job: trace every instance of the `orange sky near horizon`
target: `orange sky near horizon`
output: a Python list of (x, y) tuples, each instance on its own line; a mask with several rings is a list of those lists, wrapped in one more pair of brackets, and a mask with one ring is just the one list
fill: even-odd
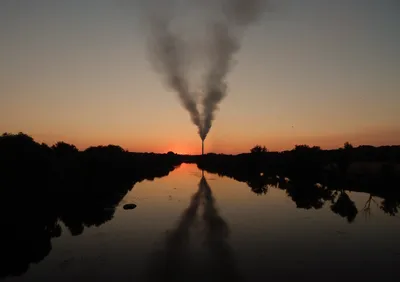
[[(371, 130), (344, 134), (315, 136), (287, 135), (270, 135), (266, 134), (264, 138), (260, 138), (256, 140), (246, 140), (246, 138), (231, 140), (233, 139), (216, 139), (211, 138), (205, 141), (205, 152), (221, 153), (228, 154), (236, 154), (248, 152), (253, 146), (258, 145), (266, 146), (269, 151), (282, 151), (294, 149), (295, 145), (305, 144), (311, 146), (319, 146), (323, 149), (334, 149), (343, 147), (345, 142), (349, 142), (355, 146), (364, 145), (382, 146), (391, 145), (400, 145), (400, 130), (396, 132), (391, 130), (369, 129)], [(63, 141), (74, 145), (82, 151), (90, 146), (107, 145), (111, 144), (118, 145), (127, 150), (133, 152), (145, 152), (166, 153), (170, 151), (180, 154), (201, 154), (201, 142), (199, 137), (195, 134), (186, 138), (180, 138), (177, 140), (171, 138), (162, 143), (157, 140), (135, 139), (135, 137), (121, 139), (104, 136), (103, 139), (77, 139), (65, 136), (50, 136), (43, 134), (29, 134), (38, 142), (52, 145), (59, 141)]]
[[(228, 93), (220, 105), (210, 132), (205, 142), (205, 151), (232, 154), (247, 152), (255, 145), (264, 145), (271, 151), (291, 150), (296, 144), (314, 145), (326, 149), (342, 147), (345, 141), (357, 145), (400, 145), (400, 32), (400, 4), (390, 0), (368, 1), (360, 5), (360, 1), (280, 0), (282, 11), (268, 13), (255, 25), (250, 27), (245, 34), (232, 71), (227, 77)], [(90, 146), (114, 144), (131, 151), (146, 152), (174, 152), (184, 154), (197, 154), (201, 152), (201, 142), (187, 112), (181, 106), (176, 93), (167, 88), (163, 79), (150, 65), (147, 47), (148, 31), (142, 20), (144, 2), (160, 3), (165, 0), (132, 1), (133, 9), (122, 9), (112, 1), (52, 1), (33, 0), (29, 1), (0, 1), (0, 129), (0, 133), (29, 133), (35, 140), (51, 145), (58, 141), (65, 141), (83, 149)], [(191, 1), (182, 1), (177, 11), (184, 16), (180, 26), (189, 30), (197, 28), (196, 17), (203, 15)]]

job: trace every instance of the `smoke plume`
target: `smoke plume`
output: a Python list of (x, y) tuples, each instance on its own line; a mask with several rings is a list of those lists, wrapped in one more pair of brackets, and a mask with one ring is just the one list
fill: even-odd
[(189, 112), (191, 120), (198, 128), (198, 132), (201, 133), (201, 124), (200, 115), (195, 101), (193, 95), (189, 91), (189, 87), (187, 78), (185, 74), (185, 64), (184, 57), (185, 47), (182, 40), (175, 34), (171, 30), (171, 20), (166, 16), (153, 19), (151, 28), (152, 30), (153, 39), (150, 43), (150, 48), (153, 61), (155, 68), (164, 75), (168, 86), (177, 92), (179, 98), (184, 108)]
[(205, 56), (209, 64), (204, 77), (204, 95), (201, 101), (203, 113), (200, 116), (196, 101), (189, 88), (184, 58), (183, 57), (188, 47), (179, 36), (171, 31), (171, 19), (166, 13), (152, 21), (153, 39), (151, 53), (155, 63), (159, 65), (158, 69), (165, 75), (168, 86), (177, 92), (183, 106), (189, 112), (192, 122), (197, 126), (200, 137), (204, 141), (210, 131), (218, 106), (226, 95), (228, 90), (226, 79), (228, 74), (232, 68), (232, 64), (235, 54), (240, 50), (241, 44), (241, 36), (246, 27), (255, 22), (259, 17), (263, 9), (265, 0), (214, 0), (218, 8), (218, 14), (217, 18), (209, 21), (207, 26), (209, 27), (208, 49)]
[(226, 95), (227, 87), (226, 78), (231, 68), (234, 56), (240, 49), (241, 45), (240, 37), (245, 27), (256, 21), (260, 16), (263, 6), (263, 0), (222, 0), (222, 19), (211, 26), (210, 47), (210, 58), (211, 65), (208, 72), (205, 77), (205, 95), (202, 102), (203, 106), (202, 125), (200, 135), (201, 139), (205, 140), (211, 128), (213, 120), (215, 119), (215, 113), (220, 103)]

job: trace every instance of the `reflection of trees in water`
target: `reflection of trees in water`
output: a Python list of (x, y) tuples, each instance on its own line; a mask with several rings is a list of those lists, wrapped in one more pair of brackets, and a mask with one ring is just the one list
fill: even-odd
[[(85, 227), (99, 226), (112, 219), (115, 212), (115, 208), (132, 186), (126, 182), (121, 183), (116, 177), (113, 185), (109, 181), (101, 183), (97, 181), (92, 182), (92, 187), (85, 193), (86, 186), (78, 185), (70, 189), (68, 185), (61, 185), (53, 187), (54, 193), (35, 194), (40, 189), (31, 178), (26, 179), (22, 178), (18, 182), (14, 180), (13, 185), (6, 183), (0, 189), (1, 196), (0, 215), (0, 222), (2, 226), (0, 236), (0, 246), (2, 261), (5, 261), (0, 268), (0, 277), (22, 275), (27, 271), (31, 263), (37, 263), (45, 258), (51, 252), (51, 239), (60, 236), (62, 232), (59, 222), (63, 223), (72, 235), (77, 236), (84, 232)], [(54, 181), (50, 178), (44, 178), (45, 181)], [(31, 192), (26, 192), (26, 187), (30, 187)], [(25, 192), (25, 197), (18, 196)], [(107, 177), (115, 178), (114, 174)], [(96, 188), (98, 193), (94, 192)]]
[(33, 209), (28, 216), (27, 216), (16, 211), (17, 214), (1, 217), (1, 227), (0, 243), (1, 257), (0, 278), (11, 275), (16, 276), (21, 275), (27, 271), (31, 263), (38, 263), (46, 257), (50, 252), (52, 248), (51, 239), (61, 235), (61, 228), (56, 218), (44, 217)]
[[(0, 222), (2, 226), (0, 234), (0, 246), (2, 262), (0, 277), (16, 274), (21, 274), (28, 269), (30, 263), (42, 260), (51, 251), (51, 239), (61, 235), (60, 221), (64, 223), (73, 235), (78, 235), (84, 232), (85, 227), (98, 226), (112, 219), (117, 204), (137, 181), (165, 176), (180, 162), (176, 155), (163, 156), (152, 154), (131, 154), (116, 146), (107, 146), (93, 147), (81, 152), (72, 145), (60, 142), (51, 148), (44, 144), (37, 143), (30, 137), (23, 134), (0, 136), (0, 170), (1, 174), (0, 197)], [(246, 156), (229, 158), (227, 163), (210, 161), (209, 165), (214, 163), (215, 171), (222, 176), (229, 176), (239, 181), (247, 183), (256, 194), (267, 194), (268, 185), (274, 185), (275, 179), (266, 178), (265, 169), (246, 161)], [(311, 185), (304, 185), (294, 176), (292, 184), (279, 183), (299, 208), (320, 208), (330, 197), (328, 191), (321, 190)], [(383, 197), (380, 207), (386, 214), (395, 215), (400, 207), (400, 198), (396, 188), (397, 182), (391, 182), (391, 175), (386, 173), (387, 180), (383, 188), (384, 196), (380, 195), (380, 190), (371, 188), (371, 184), (367, 183), (360, 191), (368, 192), (373, 191), (374, 195)], [(345, 213), (347, 218), (351, 218), (351, 201), (342, 194), (332, 208), (340, 215)], [(223, 246), (223, 234), (227, 235), (222, 223), (217, 237), (218, 246)], [(305, 166), (310, 183), (315, 183), (312, 178), (315, 173), (314, 166)], [(340, 210), (341, 205), (346, 207), (347, 213)], [(305, 178), (302, 174), (304, 170), (297, 177)], [(285, 160), (280, 166), (285, 167)], [(258, 175), (262, 170), (265, 175)], [(275, 171), (272, 175), (282, 172)], [(217, 161), (221, 156), (215, 156)], [(306, 153), (305, 159), (310, 158)], [(185, 224), (182, 228), (186, 231)], [(236, 164), (233, 158), (237, 158)]]
[(196, 273), (190, 273), (189, 276), (193, 275), (191, 280), (185, 279), (183, 274), (187, 271), (186, 264), (191, 259), (191, 255), (188, 250), (189, 232), (197, 216), (197, 212), (202, 199), (204, 206), (203, 220), (206, 228), (206, 245), (210, 251), (212, 263), (209, 264), (215, 277), (208, 277), (208, 281), (238, 281), (239, 277), (234, 260), (231, 248), (226, 240), (229, 234), (229, 227), (223, 218), (219, 215), (211, 189), (204, 176), (202, 176), (198, 190), (192, 197), (188, 207), (181, 216), (176, 228), (167, 236), (163, 250), (154, 254), (151, 258), (147, 275), (149, 281), (188, 281), (193, 280), (198, 277)]
[(1, 174), (0, 197), (0, 223), (2, 227), (0, 234), (0, 254), (2, 263), (0, 269), (0, 278), (12, 275), (21, 275), (27, 271), (31, 263), (37, 263), (45, 258), (52, 249), (51, 239), (60, 236), (62, 232), (59, 222), (63, 222), (73, 235), (81, 235), (85, 227), (99, 226), (112, 219), (117, 205), (136, 182), (146, 179), (152, 179), (168, 175), (177, 163), (175, 156), (148, 154), (131, 154), (117, 146), (93, 147), (81, 152), (71, 145), (64, 143), (58, 143), (51, 148), (44, 144), (37, 143), (29, 136), (22, 134), (0, 136), (0, 170)]
[(381, 203), (381, 204), (380, 208), (387, 214), (392, 215), (390, 216), (395, 216), (400, 208), (400, 200), (398, 199), (392, 198), (388, 197), (390, 198), (385, 198)]
[[(0, 235), (0, 254), (2, 262), (0, 269), (0, 277), (22, 275), (28, 270), (31, 263), (38, 263), (48, 255), (52, 248), (51, 238), (61, 236), (62, 231), (59, 222), (63, 223), (68, 228), (72, 235), (79, 235), (83, 233), (85, 227), (99, 226), (112, 218), (118, 201), (111, 204), (108, 200), (97, 199), (93, 200), (94, 195), (83, 192), (78, 193), (66, 190), (61, 185), (53, 187), (54, 193), (40, 193), (41, 185), (34, 183), (40, 180), (45, 186), (47, 181), (54, 181), (50, 178), (35, 180), (31, 178), (22, 178), (13, 182), (13, 184), (7, 183), (0, 188), (1, 199), (0, 212), (0, 223), (2, 227)], [(117, 191), (129, 191), (130, 187), (119, 186), (118, 185), (111, 186)], [(26, 192), (26, 187), (30, 188), (31, 192)], [(96, 187), (102, 190), (102, 185)], [(81, 185), (78, 189), (85, 189)], [(123, 197), (123, 193), (119, 197)]]
[(339, 194), (338, 198), (332, 200), (331, 210), (336, 214), (344, 218), (346, 218), (349, 223), (353, 222), (356, 217), (358, 213), (358, 211), (355, 205), (355, 204), (350, 198), (344, 190), (339, 193)]
[(382, 198), (381, 202), (379, 203), (375, 200), (373, 195), (371, 194), (370, 194), (368, 199), (365, 204), (363, 210), (366, 216), (371, 216), (371, 203), (373, 203), (378, 207), (386, 214), (387, 214), (391, 216), (396, 216), (400, 207), (400, 200), (396, 198), (392, 197), (387, 197)]
[[(85, 179), (82, 179), (83, 183), (79, 184), (72, 183), (69, 185), (61, 187), (65, 198), (59, 204), (58, 211), (59, 217), (73, 236), (81, 235), (84, 231), (85, 227), (99, 226), (111, 220), (114, 216), (115, 208), (127, 193), (134, 187), (126, 180), (126, 176), (119, 178), (117, 176), (111, 175), (112, 179), (102, 178), (89, 180)], [(114, 187), (114, 191), (109, 191), (110, 187)]]
[[(267, 176), (269, 175), (262, 173), (258, 173), (260, 174), (253, 174), (249, 176), (247, 180), (245, 180), (246, 184), (251, 188), (252, 192), (253, 192), (258, 195), (263, 195), (267, 194), (269, 187), (273, 187), (285, 190), (289, 187), (289, 179), (287, 178), (282, 178), (282, 179), (278, 176)], [(240, 181), (242, 180), (235, 178), (234, 177), (235, 180)]]
[(362, 210), (366, 218), (367, 218), (371, 217), (372, 213), (371, 208), (371, 204), (372, 202), (376, 204), (377, 205), (378, 205), (374, 198), (373, 198), (372, 194), (369, 194), (369, 197), (364, 205), (363, 210)]
[[(312, 208), (317, 209), (322, 208), (327, 201), (331, 201), (333, 203), (330, 207), (331, 211), (340, 216), (347, 219), (350, 224), (357, 218), (358, 210), (354, 202), (346, 192), (342, 189), (336, 190), (323, 187), (319, 187), (312, 185), (300, 185), (294, 181), (290, 185), (282, 182), (280, 188), (286, 191), (288, 196), (295, 202), (297, 207), (308, 209)], [(373, 202), (382, 209), (385, 213), (393, 216), (397, 214), (400, 207), (400, 201), (398, 196), (394, 195), (375, 196), (371, 193), (362, 210), (365, 216), (371, 216), (371, 203)], [(381, 198), (381, 204), (377, 203), (374, 197)]]
[[(348, 187), (347, 191), (370, 193), (375, 196), (383, 199), (380, 205), (381, 210), (388, 215), (396, 215), (400, 208), (400, 195), (398, 187), (400, 182), (400, 176), (397, 171), (399, 146), (387, 146), (375, 148), (371, 146), (361, 146), (354, 148), (349, 144), (345, 144), (344, 149), (332, 150), (322, 150), (318, 147), (311, 147), (304, 145), (296, 146), (294, 150), (282, 152), (261, 152), (261, 146), (256, 146), (252, 154), (224, 155), (208, 154), (200, 158), (197, 162), (199, 168), (211, 173), (215, 173), (221, 176), (226, 176), (248, 185), (255, 194), (260, 195), (266, 194), (269, 186), (274, 186), (286, 191), (288, 196), (295, 202), (298, 208), (311, 209), (321, 209), (326, 202), (337, 198), (337, 203), (332, 204), (331, 210), (340, 216), (344, 215), (348, 220), (352, 221), (358, 212), (347, 195), (340, 192), (342, 187)], [(270, 185), (266, 180), (266, 175), (273, 178), (277, 175), (286, 176), (291, 179), (290, 185), (280, 180), (277, 185)], [(324, 183), (329, 189), (313, 188), (313, 183)], [(338, 198), (334, 193), (340, 194)]]
[[(241, 164), (240, 160), (243, 159), (243, 163), (251, 164), (245, 155), (236, 157), (227, 157), (226, 163), (222, 161), (225, 157), (220, 158), (212, 157), (209, 161), (202, 162), (199, 167), (203, 168), (207, 171), (210, 166), (210, 173), (216, 173), (220, 176), (227, 176), (237, 181), (246, 183), (256, 195), (262, 195), (267, 194), (269, 187), (274, 187), (286, 191), (287, 196), (295, 203), (297, 208), (308, 209), (321, 209), (327, 201), (332, 201), (331, 211), (340, 216), (346, 218), (349, 222), (353, 222), (358, 214), (358, 210), (354, 203), (341, 187), (356, 187), (346, 191), (351, 191), (369, 193), (375, 197), (382, 199), (379, 205), (380, 209), (386, 214), (393, 216), (397, 214), (400, 208), (400, 196), (397, 187), (399, 182), (392, 175), (374, 178), (371, 180), (365, 177), (354, 177), (348, 178), (345, 174), (324, 172), (320, 169), (315, 170), (314, 168), (306, 166), (299, 170), (302, 163), (297, 160), (297, 165), (288, 169), (284, 170), (283, 176), (289, 176), (290, 181), (286, 181), (284, 177), (278, 177), (274, 175), (282, 172), (277, 169), (273, 170), (273, 173), (256, 166), (253, 168)], [(363, 209), (363, 214), (368, 214), (370, 209)], [(227, 167), (219, 166), (218, 161), (226, 166)], [(326, 184), (324, 185), (315, 185), (316, 182)]]
[(322, 208), (326, 201), (331, 201), (333, 197), (333, 192), (329, 190), (324, 187), (316, 187), (315, 185), (308, 182), (304, 183), (298, 183), (294, 182), (293, 184), (287, 185), (284, 186), (287, 194), (296, 204), (297, 208), (308, 209), (315, 208), (313, 209), (318, 209)]
[(263, 178), (259, 177), (255, 178), (253, 178), (249, 180), (246, 182), (249, 187), (250, 187), (252, 191), (258, 195), (260, 195), (267, 194), (268, 190), (268, 184)]

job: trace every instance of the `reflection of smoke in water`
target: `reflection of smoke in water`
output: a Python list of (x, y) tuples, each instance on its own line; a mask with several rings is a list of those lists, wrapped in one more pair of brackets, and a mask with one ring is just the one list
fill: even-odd
[(177, 226), (166, 238), (164, 249), (160, 252), (155, 253), (150, 262), (150, 268), (148, 272), (148, 281), (188, 281), (184, 275), (195, 275), (189, 278), (191, 282), (199, 278), (199, 273), (193, 274), (188, 267), (188, 262), (193, 259), (188, 249), (189, 237), (189, 231), (195, 221), (201, 201), (204, 205), (204, 210), (203, 219), (205, 224), (206, 236), (206, 245), (211, 253), (212, 262), (208, 261), (203, 267), (209, 267), (211, 271), (204, 269), (206, 273), (212, 273), (213, 277), (206, 277), (210, 281), (238, 281), (239, 277), (233, 257), (232, 251), (226, 240), (229, 234), (229, 229), (227, 224), (219, 214), (215, 206), (215, 201), (211, 189), (203, 174), (198, 188), (198, 190), (192, 197), (188, 207), (181, 216)]
[(216, 207), (214, 198), (210, 187), (203, 175), (200, 184), (200, 188), (203, 194), (204, 210), (203, 218), (206, 225), (206, 238), (205, 242), (211, 253), (213, 270), (213, 272), (220, 277), (214, 277), (218, 281), (241, 281), (240, 276), (235, 263), (233, 253), (230, 246), (227, 241), (226, 241), (229, 235), (229, 228), (225, 220), (220, 216)]
[(187, 252), (189, 237), (189, 230), (195, 221), (201, 198), (201, 193), (200, 189), (192, 196), (189, 206), (183, 213), (177, 226), (168, 236), (165, 243), (165, 249), (158, 253), (154, 254), (154, 259), (150, 262), (149, 277), (149, 281), (179, 281), (184, 279), (180, 276), (185, 268), (185, 264), (189, 255)]

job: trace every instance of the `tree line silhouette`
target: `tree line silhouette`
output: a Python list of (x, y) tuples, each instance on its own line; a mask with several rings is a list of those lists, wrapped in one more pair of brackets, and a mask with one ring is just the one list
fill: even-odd
[[(276, 187), (286, 191), (287, 195), (296, 203), (297, 208), (310, 209), (320, 209), (326, 204), (330, 204), (330, 209), (336, 214), (347, 219), (349, 223), (353, 222), (359, 212), (346, 191), (352, 191), (370, 193), (370, 199), (380, 198), (382, 202), (376, 204), (382, 211), (389, 215), (396, 215), (400, 206), (400, 146), (386, 146), (382, 147), (362, 146), (356, 148), (347, 142), (344, 147), (336, 150), (322, 150), (318, 147), (310, 147), (306, 145), (299, 145), (290, 151), (280, 152), (270, 152), (264, 147), (258, 145), (251, 149), (250, 153), (237, 155), (224, 155), (210, 154), (200, 157), (195, 157), (191, 160), (196, 162), (199, 168), (208, 172), (228, 177), (247, 184), (254, 193), (261, 195), (267, 193), (270, 187)], [(367, 213), (368, 208), (362, 210)]]
[[(117, 205), (137, 182), (166, 176), (183, 162), (196, 164), (201, 169), (247, 183), (253, 192), (259, 194), (266, 194), (270, 185), (283, 189), (299, 208), (318, 209), (328, 203), (332, 211), (352, 222), (359, 212), (345, 191), (359, 191), (369, 193), (370, 197), (363, 210), (367, 214), (370, 210), (371, 203), (375, 203), (387, 214), (396, 215), (400, 206), (399, 174), (396, 167), (400, 162), (400, 146), (388, 146), (382, 147), (362, 146), (355, 148), (348, 143), (342, 148), (335, 150), (322, 150), (318, 147), (311, 147), (304, 145), (296, 146), (293, 150), (284, 152), (269, 152), (265, 147), (257, 146), (251, 149), (250, 153), (235, 155), (207, 154), (203, 156), (184, 156), (170, 152), (166, 154), (142, 153), (132, 153), (114, 145), (91, 147), (82, 151), (71, 144), (59, 142), (52, 146), (37, 142), (31, 137), (23, 133), (15, 134), (4, 133), (0, 138), (0, 169), (1, 173), (0, 196), (0, 218), (2, 225), (0, 240), (2, 263), (0, 269), (0, 278), (12, 275), (20, 275), (26, 272), (31, 264), (41, 262), (52, 250), (51, 239), (62, 235), (61, 222), (73, 236), (81, 235), (87, 227), (99, 226), (112, 219)], [(373, 165), (374, 171), (360, 169), (356, 163)], [(383, 199), (379, 204), (377, 198)]]
[(99, 226), (112, 219), (117, 205), (127, 193), (137, 183), (145, 179), (150, 180), (168, 175), (181, 162), (175, 154), (152, 154), (130, 153), (115, 145), (92, 147), (80, 152), (74, 145), (60, 142), (50, 147), (45, 144), (39, 144), (26, 134), (3, 134), (0, 138), (0, 168), (1, 174), (0, 197), (0, 220), (2, 227), (0, 238), (1, 257), (0, 278), (12, 275), (21, 275), (27, 271), (31, 263), (37, 263), (44, 259), (51, 251), (51, 239), (60, 236), (63, 231), (60, 224), (61, 221), (73, 236), (83, 234), (85, 227)]

